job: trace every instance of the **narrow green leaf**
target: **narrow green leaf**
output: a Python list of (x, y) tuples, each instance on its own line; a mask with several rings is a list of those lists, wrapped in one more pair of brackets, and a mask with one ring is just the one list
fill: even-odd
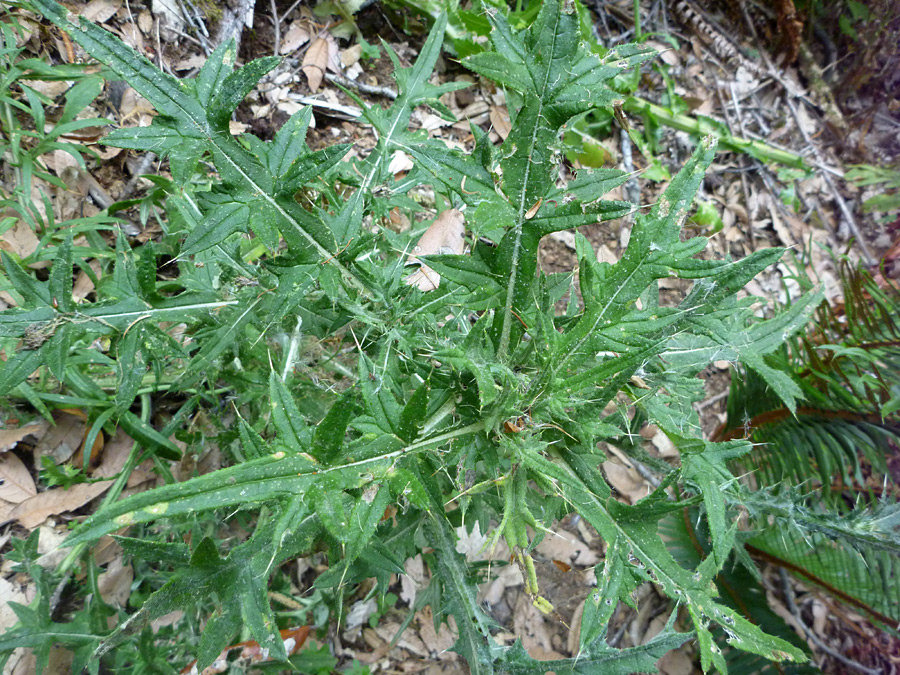
[(182, 451), (171, 441), (138, 416), (126, 410), (119, 418), (119, 422), (123, 429), (136, 441), (149, 449), (154, 449), (161, 458), (171, 460), (180, 460)]
[(281, 61), (280, 57), (271, 56), (254, 60), (236, 71), (229, 73), (222, 81), (217, 90), (208, 110), (208, 116), (210, 128), (227, 134), (231, 117), (237, 107), (250, 92), (264, 75), (276, 67)]
[(347, 427), (356, 412), (356, 401), (351, 389), (347, 391), (331, 407), (321, 422), (316, 426), (310, 451), (315, 458), (324, 464), (329, 465), (338, 458), (344, 446)]
[(289, 390), (275, 372), (270, 372), (269, 381), (270, 405), (272, 413), (272, 420), (278, 435), (278, 440), (293, 452), (300, 452), (308, 446), (308, 432), (305, 427), (302, 416), (299, 411)]
[(409, 443), (415, 441), (418, 436), (427, 411), (429, 395), (429, 384), (427, 380), (418, 387), (404, 407), (400, 415), (397, 431), (398, 436), (403, 440)]

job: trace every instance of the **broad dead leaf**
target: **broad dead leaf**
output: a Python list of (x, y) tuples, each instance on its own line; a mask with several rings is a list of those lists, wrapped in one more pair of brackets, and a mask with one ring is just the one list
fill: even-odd
[(494, 129), (502, 140), (506, 140), (511, 130), (511, 124), (509, 114), (505, 107), (495, 106), (491, 106), (489, 116), (490, 121)]
[(88, 484), (84, 483), (75, 485), (67, 489), (63, 488), (54, 488), (30, 498), (17, 505), (8, 516), (12, 519), (17, 519), (23, 527), (30, 530), (41, 524), (48, 516), (77, 509), (105, 492), (113, 484), (112, 480), (100, 482)]
[(632, 505), (649, 494), (648, 486), (637, 471), (613, 460), (607, 460), (602, 464), (602, 468), (613, 488)]
[(37, 672), (37, 662), (35, 654), (30, 648), (17, 648), (12, 654), (3, 672), (3, 675), (31, 675)]
[(435, 631), (433, 613), (431, 606), (427, 606), (415, 614), (419, 629), (419, 636), (432, 653), (437, 652), (438, 659), (442, 661), (454, 661), (459, 658), (457, 654), (451, 650), (457, 639), (456, 620), (451, 615), (446, 623), (441, 623), (438, 631)]
[(53, 414), (54, 424), (40, 440), (34, 448), (35, 464), (40, 466), (41, 458), (45, 456), (50, 457), (56, 464), (60, 464), (71, 458), (81, 447), (87, 431), (84, 415), (78, 411), (56, 410)]
[(21, 584), (9, 581), (3, 577), (0, 577), (0, 630), (4, 631), (14, 626), (18, 619), (8, 603), (15, 602), (26, 605), (34, 599), (36, 586), (32, 585), (23, 587)]
[(279, 52), (282, 54), (288, 54), (295, 51), (310, 39), (310, 33), (308, 27), (308, 23), (305, 21), (296, 21), (292, 23), (283, 37)]
[[(9, 514), (9, 519), (17, 519), (26, 529), (32, 529), (40, 524), (49, 516), (77, 509), (105, 492), (112, 484), (113, 480), (104, 480), (96, 483), (81, 483), (68, 488), (54, 488), (29, 498), (17, 505)], [(94, 473), (94, 478), (109, 478), (115, 476), (124, 465), (133, 441), (120, 429), (107, 446), (103, 454), (103, 461)]]
[(310, 46), (306, 53), (302, 62), (302, 69), (307, 78), (309, 85), (311, 91), (316, 92), (321, 85), (328, 64), (329, 52), (329, 47), (326, 38), (322, 37), (318, 37)]
[(206, 58), (203, 53), (196, 53), (188, 56), (178, 61), (173, 65), (173, 69), (179, 71), (190, 70), (190, 69), (202, 67), (206, 60)]
[(536, 549), (543, 557), (553, 560), (558, 560), (568, 564), (572, 564), (582, 567), (596, 565), (600, 560), (596, 552), (576, 535), (560, 528), (548, 532)]
[[(94, 284), (89, 275), (82, 269), (76, 276), (73, 287), (73, 297), (76, 302), (85, 299), (94, 289)], [(102, 275), (102, 268), (100, 262), (95, 259), (91, 259), (87, 264), (97, 278), (100, 279)]]
[(14, 504), (18, 504), (31, 498), (38, 493), (33, 479), (24, 463), (14, 453), (6, 453), (0, 459), (0, 499)]
[(362, 46), (361, 44), (357, 43), (347, 49), (343, 50), (340, 55), (340, 59), (341, 65), (345, 68), (349, 68), (358, 63), (361, 56)]
[[(14, 226), (0, 234), (0, 248), (21, 258), (25, 258), (31, 255), (37, 248), (40, 242), (39, 238), (35, 234), (25, 221), (19, 220)], [(10, 215), (8, 212), (3, 215)]]
[(553, 648), (553, 633), (550, 629), (549, 623), (538, 609), (532, 605), (532, 601), (527, 594), (523, 593), (518, 596), (513, 612), (513, 625), (515, 634), (521, 637), (522, 645), (531, 657), (538, 660), (547, 660), (564, 658), (563, 656)]
[(112, 0), (91, 0), (80, 12), (81, 16), (95, 23), (103, 24), (114, 16), (121, 6), (121, 2), (116, 2)]
[[(418, 256), (423, 255), (446, 254), (462, 254), (465, 249), (464, 235), (465, 231), (463, 214), (456, 209), (448, 209), (440, 214), (431, 226), (427, 229), (413, 249), (413, 253), (408, 257), (407, 265), (420, 263)], [(414, 285), (424, 292), (434, 290), (439, 287), (440, 279), (439, 274), (426, 265), (421, 264), (420, 268), (406, 279), (407, 285)]]
[(152, 0), (150, 10), (155, 17), (159, 18), (161, 26), (166, 34), (165, 37), (170, 40), (177, 40), (177, 32), (185, 30), (185, 21), (182, 15), (176, 0)]
[(143, 33), (149, 35), (153, 27), (153, 18), (149, 11), (143, 9), (138, 15), (137, 21), (139, 27)]
[(404, 601), (411, 607), (413, 606), (418, 590), (426, 586), (427, 577), (423, 560), (421, 554), (405, 561), (404, 568), (406, 573), (400, 576), (401, 586), (400, 598)]
[(22, 440), (29, 435), (40, 436), (46, 429), (46, 422), (30, 424), (20, 428), (4, 429), (0, 430), (0, 453), (9, 451), (16, 446), (18, 442)]
[(156, 634), (161, 628), (173, 625), (178, 622), (184, 617), (184, 610), (176, 610), (160, 617), (151, 622), (150, 626), (153, 634)]
[(133, 23), (126, 23), (121, 25), (118, 31), (123, 42), (130, 47), (139, 53), (143, 54), (145, 49), (143, 37), (137, 25)]
[(408, 155), (402, 151), (398, 150), (392, 156), (388, 169), (391, 174), (397, 174), (402, 172), (406, 172), (412, 169), (414, 165), (412, 161)]
[(131, 565), (124, 565), (121, 556), (111, 562), (106, 571), (98, 576), (98, 588), (103, 601), (115, 607), (124, 607), (131, 593), (131, 585), (134, 578), (134, 571)]

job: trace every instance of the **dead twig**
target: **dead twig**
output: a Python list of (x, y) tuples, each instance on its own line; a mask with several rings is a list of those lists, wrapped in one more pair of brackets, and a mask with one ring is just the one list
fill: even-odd
[(801, 123), (797, 109), (792, 100), (793, 96), (807, 101), (807, 97), (803, 96), (780, 77), (766, 51), (763, 49), (754, 25), (744, 4), (738, 2), (747, 28), (753, 36), (761, 57), (767, 68), (769, 76), (776, 80), (784, 87), (786, 95), (784, 100), (794, 118), (796, 126), (815, 157), (821, 175), (845, 219), (849, 228), (857, 242), (866, 264), (870, 267), (874, 266), (876, 262), (867, 245), (857, 224), (854, 216), (843, 197), (839, 192), (829, 174), (820, 167), (826, 163), (821, 152)]
[[(852, 233), (859, 246), (867, 265), (872, 268), (877, 262), (869, 249), (856, 222), (855, 217), (835, 185), (829, 173), (820, 170), (820, 174), (831, 192)], [(785, 100), (805, 141), (809, 144), (819, 164), (824, 164), (820, 150), (800, 123), (799, 114), (789, 96)]]
[(309, 105), (320, 110), (327, 115), (339, 119), (345, 119), (349, 121), (355, 120), (362, 116), (362, 110), (355, 107), (332, 103), (316, 98), (301, 95), (292, 93), (288, 93), (288, 98), (304, 105)]
[[(620, 128), (620, 143), (622, 155), (623, 167), (624, 171), (630, 175), (624, 186), (624, 191), (626, 199), (637, 206), (640, 204), (641, 194), (640, 187), (635, 175), (633, 160), (632, 144), (631, 139), (626, 129)], [(634, 214), (627, 216), (628, 221), (634, 221)]]
[(355, 81), (333, 73), (326, 72), (325, 77), (328, 80), (345, 88), (354, 89), (364, 94), (380, 96), (394, 101), (398, 96), (398, 92), (388, 87), (383, 86), (371, 85)]
[(271, 20), (273, 24), (274, 38), (273, 55), (277, 57), (280, 52), (281, 33), (280, 29), (281, 19), (278, 15), (276, 0), (270, 0), (271, 14)]
[(715, 404), (729, 395), (729, 391), (725, 390), (701, 402), (695, 404), (694, 408), (698, 413), (707, 408)]

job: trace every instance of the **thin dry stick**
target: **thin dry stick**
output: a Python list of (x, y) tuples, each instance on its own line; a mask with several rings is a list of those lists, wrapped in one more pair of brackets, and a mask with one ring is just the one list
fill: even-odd
[(882, 675), (883, 670), (869, 668), (843, 655), (827, 645), (805, 624), (795, 600), (794, 592), (787, 571), (782, 567), (778, 567), (783, 589), (789, 610), (810, 641), (814, 643), (820, 650), (847, 666), (867, 675)]
[[(751, 207), (748, 181), (745, 173), (741, 172), (740, 176), (748, 217), (748, 227), (750, 234), (751, 250), (756, 250), (756, 242), (755, 231), (752, 225), (749, 221), (749, 215)], [(738, 99), (737, 98), (733, 81), (730, 86), (731, 96), (735, 110), (739, 128), (742, 137), (745, 137), (746, 131)], [(758, 161), (754, 159), (750, 163), (755, 163)]]
[(828, 172), (824, 171), (822, 167), (825, 163), (822, 154), (801, 123), (797, 109), (792, 100), (794, 96), (805, 99), (800, 93), (793, 90), (777, 73), (765, 50), (761, 48), (760, 42), (754, 26), (747, 9), (743, 3), (738, 3), (741, 9), (744, 20), (759, 48), (760, 55), (767, 67), (769, 75), (783, 86), (786, 94), (785, 101), (801, 134), (813, 153), (819, 166), (820, 174), (831, 192), (851, 231), (858, 244), (867, 265), (874, 266), (876, 262), (867, 245), (852, 213), (842, 196), (837, 189)]
[(296, 0), (284, 13), (279, 19), (280, 22), (286, 20), (289, 15), (304, 1), (302, 0)]
[(274, 34), (274, 38), (273, 55), (277, 57), (280, 52), (281, 33), (280, 28), (281, 18), (279, 17), (275, 0), (270, 0), (271, 14), (271, 20), (273, 24)]
[[(746, 176), (744, 172), (740, 172), (739, 175), (741, 182), (745, 203), (746, 210), (748, 218), (747, 227), (750, 237), (750, 247), (751, 251), (756, 251), (756, 237), (754, 229), (750, 219), (751, 206), (749, 188)], [(726, 126), (732, 136), (735, 136), (731, 118), (728, 111), (728, 107), (717, 84), (714, 88), (715, 93), (722, 111)], [(714, 64), (724, 72), (727, 72), (722, 63), (716, 59), (712, 58)], [(746, 138), (746, 130), (741, 120), (739, 128), (741, 132), (741, 137)], [(735, 99), (734, 103), (737, 113), (740, 122), (741, 119), (738, 103)], [(744, 159), (746, 155), (742, 154), (742, 162), (747, 161)], [(713, 81), (718, 83), (718, 78), (713, 77)]]
[[(620, 143), (622, 154), (623, 170), (630, 175), (624, 186), (624, 190), (626, 199), (636, 206), (640, 206), (641, 195), (640, 186), (637, 180), (634, 167), (633, 160), (632, 144), (631, 139), (626, 129), (620, 127)], [(630, 214), (625, 217), (625, 221), (630, 225), (634, 220), (636, 212)]]
[(325, 76), (327, 80), (346, 88), (350, 88), (355, 89), (365, 94), (382, 96), (391, 100), (395, 100), (399, 95), (396, 91), (388, 87), (370, 85), (352, 80), (330, 72), (326, 72)]
[(694, 408), (698, 413), (707, 408), (713, 405), (719, 401), (725, 398), (729, 395), (729, 391), (725, 390), (705, 400), (694, 405)]
[[(867, 245), (857, 224), (854, 216), (840, 193), (837, 189), (830, 175), (824, 171), (820, 171), (820, 174), (827, 185), (845, 218), (852, 233), (857, 241), (867, 265), (874, 266), (876, 262)], [(789, 96), (785, 100), (805, 141), (810, 145), (817, 160), (821, 164), (825, 164), (817, 144), (815, 145), (809, 135), (800, 123), (799, 114)]]

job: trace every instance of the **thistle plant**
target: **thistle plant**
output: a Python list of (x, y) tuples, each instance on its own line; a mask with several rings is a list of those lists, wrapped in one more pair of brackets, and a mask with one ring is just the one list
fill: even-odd
[[(732, 559), (750, 565), (737, 534), (746, 491), (728, 464), (751, 450), (749, 441), (704, 441), (693, 405), (704, 393), (697, 373), (714, 360), (741, 361), (792, 411), (802, 391), (763, 359), (803, 326), (820, 301), (814, 291), (766, 322), (754, 317), (754, 299), (735, 295), (758, 273), (779, 260), (782, 249), (759, 250), (742, 260), (704, 258), (705, 237), (687, 238), (681, 228), (716, 150), (706, 138), (649, 212), (602, 197), (628, 178), (621, 170), (584, 171), (561, 183), (562, 131), (582, 114), (617, 102), (610, 80), (654, 56), (646, 46), (623, 45), (600, 59), (579, 41), (578, 18), (568, 3), (547, 0), (531, 27), (515, 33), (501, 14), (488, 9), (493, 49), (464, 59), (463, 66), (507, 89), (512, 131), (498, 147), (476, 126), (474, 150), (466, 154), (409, 127), (411, 111), (420, 104), (452, 119), (439, 97), (465, 84), (430, 82), (446, 23), (438, 17), (413, 66), (404, 68), (387, 44), (400, 94), (387, 110), (357, 102), (379, 140), (365, 160), (346, 161), (347, 145), (311, 151), (305, 141), (311, 110), (297, 112), (269, 141), (228, 131), (234, 109), (279, 60), (265, 57), (235, 70), (233, 46), (218, 47), (194, 79), (180, 80), (164, 74), (109, 33), (48, 0), (34, 0), (43, 15), (146, 98), (159, 112), (151, 127), (114, 129), (105, 143), (167, 157), (173, 180), (165, 186), (166, 236), (139, 247), (114, 234), (96, 301), (72, 303), (71, 283), (78, 252), (67, 237), (45, 282), (4, 254), (4, 271), (22, 301), (0, 317), (0, 338), (10, 355), (2, 375), (3, 392), (50, 405), (78, 404), (89, 409), (94, 430), (124, 428), (136, 441), (128, 467), (151, 457), (166, 477), (164, 460), (181, 455), (169, 436), (183, 432), (192, 414), (205, 408), (223, 411), (220, 437), (234, 462), (214, 472), (106, 503), (74, 530), (61, 574), (82, 563), (87, 544), (113, 532), (128, 554), (171, 569), (167, 582), (113, 630), (62, 631), (31, 620), (36, 609), (18, 608), (23, 624), (0, 638), (0, 651), (30, 645), (43, 663), (57, 640), (76, 652), (75, 666), (97, 672), (102, 659), (126, 659), (114, 646), (137, 638), (152, 619), (199, 602), (215, 605), (195, 652), (202, 670), (243, 627), (276, 659), (288, 658), (268, 595), (269, 582), (285, 563), (318, 550), (327, 554), (328, 568), (314, 583), (332, 597), (331, 631), (342, 625), (345, 599), (359, 582), (373, 577), (381, 594), (407, 558), (427, 549), (433, 577), (425, 598), (441, 621), (454, 616), (458, 651), (474, 672), (647, 673), (666, 651), (696, 638), (704, 671), (728, 669), (712, 633), (721, 629), (732, 646), (775, 661), (804, 661), (803, 651), (763, 630), (717, 598), (713, 579)], [(495, 641), (496, 625), (476, 599), (476, 575), (456, 549), (458, 527), (475, 527), (508, 544), (535, 607), (552, 614), (530, 552), (556, 519), (577, 512), (604, 539), (607, 554), (585, 603), (576, 658), (534, 662), (518, 642), (509, 647)], [(431, 291), (405, 282), (412, 238), (365, 225), (412, 205), (408, 191), (426, 185), (465, 215), (468, 252), (414, 256), (441, 278)], [(659, 487), (632, 507), (617, 500), (601, 470), (601, 441), (626, 447), (641, 421), (657, 424), (681, 452), (681, 465), (661, 468)], [(546, 234), (621, 217), (636, 211), (629, 244), (617, 264), (600, 263), (586, 238), (576, 234), (577, 274), (547, 276), (538, 269), (538, 244)], [(616, 650), (605, 641), (612, 612), (644, 582), (656, 583), (676, 607), (663, 631), (645, 645)], [(661, 519), (689, 508), (702, 515), (710, 536), (710, 553), (690, 569), (677, 562), (658, 533)], [(197, 530), (198, 514), (213, 511), (222, 520), (241, 516), (253, 534), (230, 547), (207, 534), (186, 545), (179, 533)], [(690, 289), (674, 307), (660, 303), (659, 279), (690, 279)], [(400, 181), (387, 168), (395, 151), (408, 153), (416, 167)], [(164, 423), (153, 424), (152, 404), (164, 397), (178, 406)], [(178, 275), (157, 279), (157, 255), (174, 257)], [(691, 618), (689, 632), (675, 631), (677, 608)], [(46, 340), (18, 345), (37, 330)], [(110, 342), (105, 354), (93, 347), (99, 337)], [(35, 569), (23, 545), (23, 569)]]

